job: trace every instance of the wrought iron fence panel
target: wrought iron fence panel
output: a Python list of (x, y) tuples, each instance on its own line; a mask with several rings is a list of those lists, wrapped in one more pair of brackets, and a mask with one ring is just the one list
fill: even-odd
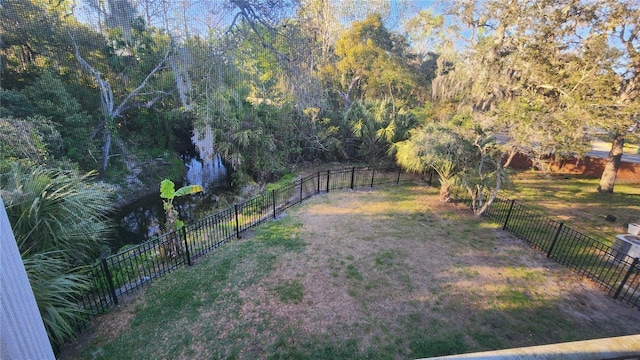
[(483, 215), (492, 219), (499, 224), (505, 224), (505, 220), (508, 218), (509, 211), (511, 203), (511, 200), (503, 197), (497, 196), (494, 200), (492, 204), (488, 207)]
[(342, 190), (351, 188), (351, 181), (352, 169), (343, 169), (339, 170), (331, 171), (327, 187), (328, 191)]
[(314, 174), (301, 179), (300, 180), (300, 194), (301, 202), (317, 194), (318, 193), (317, 186), (317, 180), (318, 178), (316, 174)]
[(179, 231), (172, 231), (157, 238), (142, 244), (129, 250), (110, 256), (104, 260), (108, 265), (115, 290), (116, 296), (120, 296), (140, 287), (147, 282), (152, 279), (170, 271), (185, 263), (184, 255), (185, 251)]
[(239, 221), (241, 225), (240, 230), (241, 233), (258, 225), (270, 218), (269, 211), (271, 207), (271, 203), (272, 199), (266, 194), (261, 194), (238, 205), (239, 213), (237, 214), (241, 217)]
[(557, 248), (550, 256), (560, 263), (589, 278), (609, 290), (614, 290), (632, 263), (631, 259), (625, 254), (621, 257), (618, 251), (605, 244), (577, 231), (567, 227), (563, 227), (557, 244)]
[(285, 210), (299, 203), (300, 203), (300, 193), (298, 184), (294, 183), (275, 190), (273, 192), (275, 200), (276, 206), (276, 214), (280, 214)]
[(293, 183), (263, 194), (185, 225), (181, 229), (157, 236), (150, 240), (100, 260), (90, 269), (89, 274), (94, 283), (93, 289), (79, 298), (78, 302), (87, 312), (86, 321), (78, 322), (78, 329), (86, 326), (91, 319), (117, 303), (120, 297), (145, 285), (151, 280), (185, 264), (191, 265), (192, 261), (212, 251), (231, 239), (271, 218), (275, 218), (286, 209), (303, 201), (319, 193), (347, 189), (417, 180), (416, 174), (408, 174), (401, 180), (401, 172), (382, 171), (371, 168), (354, 168), (323, 171), (299, 179)]
[(522, 205), (515, 203), (511, 209), (511, 213), (503, 229), (508, 230), (518, 237), (526, 241), (534, 247), (544, 251), (548, 250), (559, 223), (550, 219), (542, 214), (534, 211)]
[(355, 189), (358, 188), (371, 187), (371, 179), (372, 169), (368, 168), (353, 168), (353, 183), (351, 188)]
[[(626, 268), (626, 272), (622, 279), (617, 283), (618, 287), (611, 292), (614, 298), (640, 309), (640, 258), (636, 258), (631, 261), (631, 265)], [(629, 263), (630, 257), (626, 257), (624, 262)]]
[(636, 307), (640, 307), (640, 281), (638, 259), (633, 259), (608, 245), (566, 226), (562, 223), (551, 219), (541, 212), (532, 210), (509, 199), (497, 197), (486, 211), (484, 215), (503, 225), (503, 230), (507, 230), (519, 238), (529, 243), (534, 247), (546, 252), (547, 256), (582, 275), (589, 278), (613, 294), (615, 298), (628, 303)]
[(208, 216), (192, 224), (186, 225), (187, 241), (189, 245), (192, 257), (194, 260), (220, 246), (236, 235), (234, 228), (234, 212), (230, 209), (226, 209), (217, 213)]

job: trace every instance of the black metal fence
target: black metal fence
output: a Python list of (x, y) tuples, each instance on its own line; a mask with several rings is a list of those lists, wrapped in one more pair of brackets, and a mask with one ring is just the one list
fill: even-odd
[[(110, 306), (118, 304), (122, 296), (138, 289), (153, 279), (184, 265), (191, 265), (192, 261), (214, 250), (233, 238), (240, 238), (243, 233), (268, 220), (277, 217), (290, 207), (300, 203), (316, 194), (346, 189), (352, 189), (420, 180), (426, 180), (422, 174), (406, 173), (400, 170), (387, 171), (370, 168), (353, 168), (323, 171), (297, 180), (289, 185), (259, 195), (244, 202), (205, 217), (197, 221), (187, 224), (179, 230), (162, 235), (124, 251), (99, 260), (89, 271), (94, 283), (92, 291), (84, 295), (79, 302), (89, 313), (85, 322), (77, 324), (79, 328), (84, 327), (93, 317), (106, 311)], [(431, 175), (426, 181), (431, 182)]]
[(551, 219), (542, 213), (528, 208), (511, 200), (498, 196), (484, 214), (498, 223), (502, 225), (502, 229), (510, 232), (535, 248), (545, 252), (548, 257), (589, 278), (607, 290), (614, 298), (640, 309), (640, 266), (638, 258), (632, 258), (625, 253), (606, 244), (570, 228), (562, 223)]
[[(346, 189), (352, 189), (420, 180), (428, 182), (431, 186), (432, 174), (418, 174), (353, 167), (346, 169), (324, 171), (302, 178), (289, 185), (259, 195), (244, 202), (185, 225), (180, 230), (162, 235), (125, 251), (102, 259), (89, 270), (94, 283), (93, 290), (78, 300), (89, 314), (85, 322), (77, 325), (82, 328), (94, 317), (118, 302), (121, 297), (143, 286), (151, 280), (184, 265), (190, 265), (193, 261), (260, 224), (283, 213), (287, 209), (317, 194)], [(509, 199), (498, 197), (485, 212), (486, 216), (503, 225), (503, 229), (526, 241), (533, 247), (545, 252), (547, 256), (591, 279), (606, 289), (613, 297), (640, 309), (640, 266), (638, 258), (633, 259), (620, 251), (549, 218), (545, 214), (532, 210)]]

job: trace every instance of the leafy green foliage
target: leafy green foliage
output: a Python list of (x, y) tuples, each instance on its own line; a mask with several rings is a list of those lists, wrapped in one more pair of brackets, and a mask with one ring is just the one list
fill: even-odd
[[(413, 131), (410, 139), (395, 144), (397, 163), (408, 170), (423, 172), (432, 168), (438, 175), (441, 184), (440, 197), (442, 201), (450, 201), (451, 185), (460, 184), (467, 190), (472, 198), (474, 212), (478, 215), (490, 204), (500, 188), (504, 176), (501, 165), (502, 151), (495, 143), (495, 139), (484, 131), (478, 126), (472, 129), (473, 123), (470, 117), (464, 115), (454, 116), (450, 124), (431, 124)], [(486, 192), (491, 192), (491, 196), (487, 199)]]
[(81, 175), (76, 171), (65, 171), (58, 169), (48, 169), (41, 166), (32, 168), (13, 164), (0, 177), (0, 191), (39, 308), (51, 341), (56, 344), (60, 344), (74, 333), (74, 324), (85, 316), (74, 300), (88, 288), (89, 280), (82, 266), (92, 263), (110, 232), (110, 225), (107, 215), (111, 208), (108, 192), (100, 186), (90, 185), (89, 180), (93, 174)]
[(24, 165), (43, 165), (54, 162), (51, 153), (58, 153), (62, 145), (62, 141), (61, 136), (51, 122), (39, 116), (34, 116), (26, 119), (4, 118), (0, 118), (0, 152), (2, 155), (0, 158), (0, 170), (11, 167), (11, 163), (19, 162)]
[(52, 343), (60, 345), (76, 334), (75, 322), (84, 320), (89, 313), (74, 300), (79, 296), (84, 294), (92, 286), (92, 280), (84, 274), (83, 268), (71, 268), (62, 251), (52, 251), (23, 257), (23, 261), (45, 328)]
[(177, 216), (177, 212), (173, 206), (173, 201), (176, 197), (180, 197), (204, 191), (201, 185), (187, 185), (175, 190), (175, 185), (171, 180), (165, 179), (161, 181), (160, 190), (160, 196), (163, 200), (163, 205), (167, 218), (166, 228), (170, 231), (174, 229), (180, 229), (184, 224)]
[(175, 197), (175, 184), (171, 181), (167, 179), (165, 179), (161, 182), (160, 189), (160, 197), (164, 199), (171, 200)]
[(22, 92), (29, 99), (35, 113), (55, 124), (60, 134), (63, 143), (51, 154), (59, 158), (66, 156), (84, 167), (95, 166), (95, 162), (91, 162), (89, 150), (96, 150), (92, 147), (90, 134), (94, 125), (94, 120), (87, 112), (82, 110), (80, 103), (66, 89), (65, 85), (60, 78), (50, 71), (46, 71), (36, 79), (34, 83), (24, 88)]
[(83, 263), (94, 259), (97, 250), (104, 242), (110, 231), (107, 219), (107, 213), (111, 207), (109, 195), (106, 189), (97, 185), (90, 185), (89, 181), (96, 173), (82, 175), (73, 170), (48, 169), (41, 166), (31, 168), (14, 164), (0, 178), (0, 186), (7, 211), (12, 224), (21, 254), (26, 255), (48, 252), (54, 250), (65, 250), (67, 260), (71, 263)]
[(17, 118), (26, 118), (35, 114), (29, 100), (24, 93), (14, 90), (10, 90), (0, 89), (0, 118), (6, 118), (10, 117)]
[(409, 51), (409, 46), (406, 38), (391, 32), (385, 27), (379, 14), (371, 14), (366, 19), (352, 24), (351, 28), (343, 33), (336, 43), (335, 53), (339, 60), (334, 64), (327, 65), (322, 71), (327, 82), (340, 91), (345, 107), (349, 107), (353, 99), (370, 100), (384, 98), (397, 99), (401, 105), (413, 102), (408, 95), (420, 87), (417, 81), (418, 72), (409, 65), (412, 56)]
[(438, 174), (441, 186), (441, 200), (449, 201), (449, 192), (456, 176), (462, 172), (466, 158), (471, 154), (472, 144), (453, 129), (442, 125), (431, 124), (413, 131), (410, 139), (396, 144), (396, 160), (400, 165), (408, 170), (422, 172), (432, 168)]
[[(200, 111), (209, 117), (210, 124), (213, 128), (215, 145), (225, 159), (239, 175), (246, 174), (258, 180), (265, 181), (282, 175), (287, 172), (287, 163), (299, 161), (302, 156), (303, 139), (299, 137), (300, 133), (296, 131), (296, 117), (292, 110), (285, 106), (280, 107), (263, 103), (254, 105), (247, 100), (248, 88), (234, 89), (229, 89), (212, 94), (211, 105), (217, 105), (210, 109), (204, 108)], [(196, 123), (196, 127), (207, 125)], [(206, 119), (200, 121), (207, 123)]]
[(381, 161), (389, 152), (393, 143), (405, 140), (409, 137), (409, 131), (417, 126), (416, 118), (412, 114), (407, 112), (403, 109), (396, 110), (392, 101), (386, 100), (369, 101), (364, 103), (358, 101), (352, 104), (351, 108), (346, 112), (345, 117), (349, 123), (354, 136), (357, 140), (357, 156), (368, 163), (373, 164)]

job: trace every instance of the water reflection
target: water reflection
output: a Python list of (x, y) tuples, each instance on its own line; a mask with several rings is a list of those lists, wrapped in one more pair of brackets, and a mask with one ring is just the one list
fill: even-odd
[[(174, 204), (181, 219), (187, 222), (197, 219), (210, 212), (221, 201), (221, 197), (230, 191), (227, 171), (220, 157), (216, 156), (212, 164), (204, 165), (200, 159), (189, 157), (184, 159), (187, 170), (184, 184), (176, 184), (177, 187), (184, 185), (201, 185), (205, 190), (201, 193), (174, 199)], [(163, 232), (163, 225), (165, 221), (165, 215), (161, 199), (158, 191), (122, 208), (115, 217), (117, 225), (115, 237), (109, 246), (114, 253), (124, 245), (141, 243)]]
[(203, 161), (194, 157), (185, 160), (187, 171), (186, 179), (188, 184), (205, 186), (226, 183), (227, 179), (227, 171), (223, 163), (219, 154), (218, 153), (211, 163), (203, 164)]

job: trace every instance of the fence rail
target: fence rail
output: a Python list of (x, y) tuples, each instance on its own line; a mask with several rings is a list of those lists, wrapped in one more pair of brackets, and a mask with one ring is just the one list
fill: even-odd
[(412, 173), (405, 173), (400, 170), (386, 171), (381, 169), (352, 167), (345, 169), (321, 171), (303, 178), (283, 187), (262, 194), (186, 225), (179, 230), (161, 235), (127, 250), (99, 260), (91, 269), (89, 273), (94, 283), (92, 290), (79, 299), (79, 303), (89, 314), (85, 321), (77, 324), (79, 328), (85, 327), (92, 318), (102, 313), (112, 306), (118, 304), (121, 297), (140, 288), (155, 278), (184, 265), (191, 265), (193, 261), (211, 252), (233, 238), (240, 238), (247, 231), (266, 221), (276, 218), (289, 208), (302, 202), (317, 194), (347, 189), (352, 189), (420, 180), (431, 182), (431, 175), (426, 181), (424, 175)]
[(502, 229), (510, 232), (535, 248), (545, 252), (547, 257), (553, 259), (580, 274), (592, 280), (604, 288), (614, 298), (640, 309), (640, 267), (638, 258), (632, 258), (619, 250), (568, 227), (563, 223), (550, 219), (544, 214), (517, 203), (513, 200), (501, 197), (497, 197), (484, 215), (502, 225)]

